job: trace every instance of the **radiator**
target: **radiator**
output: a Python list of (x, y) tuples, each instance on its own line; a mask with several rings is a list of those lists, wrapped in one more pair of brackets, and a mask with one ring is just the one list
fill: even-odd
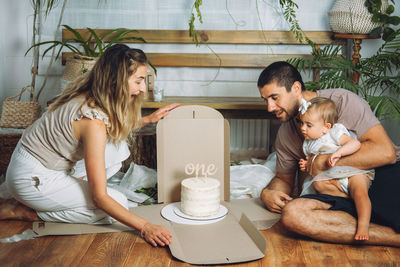
[(231, 156), (232, 160), (240, 160), (253, 157), (260, 157), (264, 158), (268, 156), (269, 150), (270, 125), (270, 121), (266, 119), (228, 119), (230, 126), (230, 148)]

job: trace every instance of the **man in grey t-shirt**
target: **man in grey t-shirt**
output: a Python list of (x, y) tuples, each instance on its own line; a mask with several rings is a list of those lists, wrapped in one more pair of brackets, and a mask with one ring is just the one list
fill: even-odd
[[(302, 97), (307, 101), (318, 96), (330, 98), (334, 101), (337, 107), (339, 117), (338, 122), (343, 124), (356, 134), (361, 143), (361, 149), (350, 156), (342, 157), (336, 165), (351, 166), (361, 169), (376, 169), (375, 179), (369, 191), (372, 207), (371, 225), (369, 231), (370, 240), (360, 241), (366, 244), (372, 244), (400, 246), (400, 198), (397, 191), (400, 186), (400, 147), (395, 148), (382, 126), (372, 112), (368, 104), (352, 92), (342, 89), (335, 89), (323, 90), (316, 92), (306, 91), (300, 73), (291, 65), (285, 62), (275, 62), (267, 67), (261, 74), (258, 81), (258, 85), (260, 93), (267, 103), (269, 112), (273, 113), (282, 123), (278, 132), (275, 144), (277, 156), (277, 172), (275, 177), (261, 193), (261, 198), (265, 205), (270, 211), (282, 213), (282, 223), (290, 230), (323, 241), (342, 243), (353, 243), (356, 230), (356, 214), (353, 201), (349, 198), (344, 198), (325, 195), (308, 195), (294, 200), (290, 195), (293, 191), (300, 158), (305, 158), (302, 149), (304, 138), (300, 132), (297, 116)], [(314, 159), (312, 177), (328, 168), (327, 159), (329, 155), (320, 155)]]

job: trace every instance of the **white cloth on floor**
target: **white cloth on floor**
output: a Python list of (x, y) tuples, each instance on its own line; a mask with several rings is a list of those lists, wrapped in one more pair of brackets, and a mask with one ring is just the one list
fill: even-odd
[(135, 191), (139, 189), (146, 188), (151, 188), (156, 186), (157, 182), (157, 174), (156, 170), (147, 167), (142, 165), (138, 165), (134, 163), (131, 163), (130, 167), (122, 178), (119, 184), (114, 182), (115, 183), (108, 183), (109, 186), (119, 191), (125, 195), (129, 199), (127, 200), (133, 201), (138, 203), (142, 203), (151, 197), (143, 193), (136, 193)]

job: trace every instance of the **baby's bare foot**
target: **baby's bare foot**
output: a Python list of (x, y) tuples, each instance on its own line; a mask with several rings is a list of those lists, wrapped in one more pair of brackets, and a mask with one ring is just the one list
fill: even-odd
[(368, 240), (369, 238), (368, 227), (361, 227), (359, 226), (356, 233), (355, 238), (355, 240)]

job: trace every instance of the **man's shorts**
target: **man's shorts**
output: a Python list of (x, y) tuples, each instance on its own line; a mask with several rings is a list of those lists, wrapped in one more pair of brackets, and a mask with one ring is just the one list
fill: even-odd
[[(400, 233), (400, 160), (394, 164), (381, 167), (375, 169), (375, 178), (370, 187), (368, 192), (371, 202), (372, 207), (371, 216), (371, 222), (392, 227), (395, 231)], [(327, 195), (323, 194), (312, 194), (301, 196), (305, 198), (315, 199), (332, 205), (331, 210), (340, 210), (348, 213), (357, 218), (357, 214), (354, 202), (351, 198), (347, 198)]]

